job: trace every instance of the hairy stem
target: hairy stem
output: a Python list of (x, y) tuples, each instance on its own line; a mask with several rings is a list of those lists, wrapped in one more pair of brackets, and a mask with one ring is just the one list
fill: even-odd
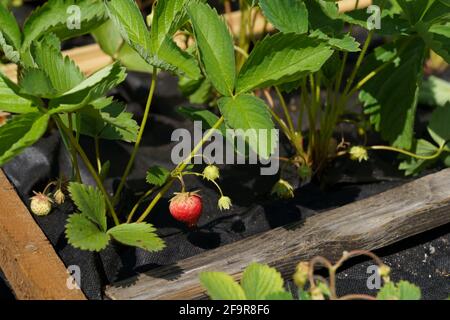
[(403, 154), (417, 159), (424, 160), (433, 160), (437, 158), (441, 155), (445, 148), (445, 144), (437, 150), (435, 154), (428, 156), (415, 154), (406, 150), (388, 146), (371, 146), (366, 149), (373, 150), (383, 150), (395, 152)]
[(102, 182), (97, 172), (94, 167), (91, 163), (86, 154), (75, 138), (73, 136), (69, 130), (60, 119), (59, 115), (52, 115), (53, 118), (59, 126), (69, 138), (72, 147), (77, 151), (96, 183), (99, 189), (105, 198), (106, 204), (111, 215), (114, 221), (115, 225), (119, 225), (120, 223), (109, 195), (104, 187)]
[[(72, 148), (69, 148), (70, 153), (71, 153), (73, 169), (73, 174), (76, 178), (76, 181), (80, 183), (82, 183), (82, 180), (78, 162), (78, 159), (76, 151)], [(72, 136), (73, 128), (73, 117), (72, 119), (73, 114), (71, 113), (70, 113), (66, 116), (68, 116), (68, 124), (70, 133)]]
[(158, 193), (137, 221), (137, 222), (141, 222), (145, 220), (145, 219), (160, 200), (170, 188), (180, 172), (183, 172), (189, 163), (190, 159), (198, 152), (203, 145), (213, 134), (222, 124), (224, 121), (223, 115), (214, 125), (203, 137), (201, 141), (196, 145), (190, 154), (185, 161), (181, 162), (172, 172), (172, 176), (162, 189)]
[(147, 101), (144, 114), (135, 144), (129, 160), (113, 199), (114, 206), (117, 202), (124, 187), (127, 178), (131, 170), (134, 163), (135, 158), (139, 149), (148, 119), (153, 98), (156, 86), (157, 78), (157, 70), (156, 66), (153, 69), (151, 84)]

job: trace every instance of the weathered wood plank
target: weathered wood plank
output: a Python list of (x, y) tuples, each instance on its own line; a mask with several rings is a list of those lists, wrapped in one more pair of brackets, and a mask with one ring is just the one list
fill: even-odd
[(17, 299), (37, 299), (41, 300), (59, 299), (84, 300), (86, 296), (79, 290), (69, 290), (66, 284), (69, 277), (66, 268), (41, 230), (34, 220), (30, 213), (16, 193), (14, 188), (9, 182), (1, 169), (0, 171), (0, 268), (5, 275), (15, 294)]
[(296, 224), (271, 230), (265, 233), (251, 237), (181, 261), (176, 264), (159, 268), (106, 288), (106, 295), (112, 299), (189, 299), (204, 298), (204, 293), (199, 283), (198, 276), (201, 271), (224, 271), (238, 278), (245, 267), (252, 262), (267, 263), (275, 267), (285, 275), (291, 276), (297, 262), (318, 255), (322, 255), (330, 259), (337, 259), (344, 250), (362, 249), (371, 250), (377, 249), (450, 222), (450, 168), (414, 181), (372, 197), (314, 216)]

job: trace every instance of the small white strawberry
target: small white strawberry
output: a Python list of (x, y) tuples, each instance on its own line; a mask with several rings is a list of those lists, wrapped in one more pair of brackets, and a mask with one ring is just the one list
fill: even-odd
[(31, 202), (30, 207), (33, 214), (40, 216), (44, 216), (48, 215), (51, 211), (52, 207), (52, 203), (53, 201), (46, 195), (42, 193), (40, 193), (32, 192), (36, 195), (31, 198)]

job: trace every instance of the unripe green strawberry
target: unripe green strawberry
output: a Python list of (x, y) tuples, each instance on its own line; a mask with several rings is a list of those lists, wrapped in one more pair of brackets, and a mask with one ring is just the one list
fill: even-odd
[(46, 195), (42, 193), (38, 193), (34, 192), (35, 196), (34, 195), (31, 199), (30, 208), (32, 212), (36, 215), (40, 216), (44, 216), (48, 215), (51, 211), (52, 207), (52, 200)]

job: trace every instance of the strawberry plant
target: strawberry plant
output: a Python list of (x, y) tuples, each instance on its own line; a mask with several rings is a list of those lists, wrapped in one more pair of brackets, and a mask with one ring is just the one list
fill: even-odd
[[(204, 177), (216, 186), (222, 195), (218, 205), (222, 209), (228, 209), (231, 205), (230, 199), (224, 196), (216, 180), (219, 175), (218, 169), (211, 165), (202, 173), (193, 172), (187, 161), (179, 165), (171, 172), (161, 167), (150, 168), (146, 180), (152, 187), (138, 201), (131, 212), (125, 217), (117, 209), (124, 187), (140, 145), (147, 122), (156, 85), (157, 74), (160, 69), (185, 75), (195, 79), (200, 76), (200, 69), (193, 57), (176, 46), (170, 37), (186, 17), (184, 1), (168, 1), (170, 10), (160, 5), (156, 10), (155, 19), (160, 22), (159, 27), (148, 30), (134, 1), (93, 1), (51, 0), (33, 12), (21, 29), (7, 8), (0, 4), (0, 46), (6, 58), (18, 67), (17, 84), (0, 73), (0, 101), (2, 112), (2, 124), (0, 128), (0, 166), (5, 163), (39, 140), (49, 128), (55, 126), (59, 131), (63, 142), (71, 156), (73, 172), (69, 183), (63, 182), (62, 178), (48, 184), (44, 191), (31, 198), (31, 210), (37, 215), (47, 215), (53, 206), (63, 204), (67, 193), (75, 204), (77, 211), (69, 217), (66, 227), (66, 235), (70, 244), (84, 250), (99, 251), (105, 248), (112, 239), (123, 244), (142, 248), (149, 251), (159, 251), (166, 245), (158, 236), (155, 228), (144, 220), (162, 196), (177, 179), (182, 183), (182, 193), (186, 192), (182, 175), (198, 175)], [(105, 23), (113, 22), (120, 31), (124, 40), (131, 50), (135, 50), (152, 70), (152, 80), (142, 123), (138, 125), (122, 103), (107, 96), (108, 91), (122, 82), (126, 76), (125, 69), (117, 61), (86, 78), (75, 63), (61, 53), (61, 41), (97, 30)], [(106, 189), (102, 182), (108, 174), (109, 162), (102, 162), (99, 139), (120, 140), (135, 144), (117, 189), (112, 195)], [(67, 8), (75, 4), (80, 10), (80, 28), (70, 29), (67, 25)], [(95, 164), (91, 162), (80, 143), (80, 135), (91, 137), (95, 145)], [(83, 162), (95, 182), (95, 187), (83, 184), (78, 161)], [(156, 193), (152, 202), (136, 221), (132, 220), (141, 203)], [(199, 219), (200, 211), (195, 214), (195, 220)], [(187, 222), (194, 224), (194, 217)]]
[[(208, 110), (199, 113), (197, 109), (184, 108), (179, 111), (193, 120), (200, 120), (209, 127), (222, 120), (221, 128), (246, 129), (274, 129), (274, 121), (292, 146), (290, 157), (280, 159), (296, 168), (301, 179), (308, 180), (314, 175), (320, 175), (330, 162), (337, 157), (348, 155), (353, 161), (368, 161), (370, 150), (383, 150), (400, 153), (405, 160), (399, 166), (407, 174), (416, 173), (419, 168), (442, 159), (446, 162), (450, 149), (447, 143), (450, 137), (444, 133), (433, 146), (414, 138), (414, 126), (419, 92), (422, 87), (424, 61), (430, 51), (436, 52), (448, 61), (449, 3), (443, 0), (421, 1), (404, 0), (398, 1), (383, 0), (375, 1), (379, 16), (372, 16), (363, 9), (341, 14), (337, 3), (321, 0), (284, 0), (274, 1), (266, 0), (252, 1), (240, 0), (241, 17), (239, 34), (234, 38), (216, 11), (202, 1), (184, 1), (187, 9), (185, 19), (178, 22), (179, 35), (184, 35), (188, 54), (197, 59), (201, 71), (196, 78), (183, 73), (180, 77), (180, 88), (192, 103), (207, 103), (218, 107), (221, 117)], [(390, 145), (351, 145), (343, 136), (336, 138), (336, 130), (341, 123), (352, 123), (359, 135), (364, 138), (371, 127)], [(247, 140), (251, 149), (264, 157), (270, 156), (277, 141), (268, 139)], [(161, 28), (157, 12), (161, 2), (147, 21), (154, 31)], [(256, 14), (262, 14), (266, 22), (262, 35), (255, 34)], [(361, 44), (351, 35), (355, 28), (368, 29), (365, 41)], [(298, 92), (299, 99), (297, 105), (289, 105), (285, 96)], [(364, 112), (356, 114), (350, 102), (356, 97)], [(384, 43), (372, 49), (374, 37), (384, 37)], [(351, 56), (357, 56), (351, 71), (345, 70)], [(120, 59), (124, 59), (119, 50), (105, 51)], [(265, 36), (268, 23), (275, 27), (275, 32)], [(279, 180), (272, 193), (278, 194), (279, 186), (285, 181)], [(106, 47), (107, 37), (98, 37), (100, 44)], [(225, 11), (229, 11), (229, 1), (225, 1)], [(369, 22), (379, 18), (379, 25)], [(135, 63), (132, 68), (140, 69)], [(143, 72), (149, 68), (140, 68)], [(274, 101), (279, 100), (279, 106)]]
[[(73, 171), (70, 183), (61, 185), (52, 193), (48, 189), (32, 200), (49, 199), (46, 210), (63, 202), (67, 192), (80, 212), (70, 216), (67, 227), (68, 242), (79, 248), (98, 251), (105, 247), (110, 239), (151, 250), (159, 250), (164, 246), (152, 226), (143, 222), (176, 181), (181, 183), (181, 195), (174, 198), (171, 214), (193, 226), (201, 212), (201, 196), (187, 192), (183, 177), (189, 175), (201, 176), (215, 186), (220, 194), (218, 206), (222, 211), (231, 207), (231, 199), (224, 195), (218, 183), (219, 170), (210, 164), (202, 173), (194, 171), (190, 162), (216, 130), (224, 135), (226, 129), (272, 131), (276, 124), (292, 146), (292, 154), (283, 160), (296, 167), (301, 178), (306, 179), (323, 171), (329, 161), (339, 156), (349, 155), (352, 160), (367, 161), (369, 149), (395, 151), (409, 157), (400, 166), (410, 174), (442, 158), (448, 164), (450, 134), (445, 126), (449, 107), (438, 108), (429, 123), (429, 132), (434, 143), (415, 139), (413, 128), (425, 57), (431, 49), (448, 61), (449, 2), (442, 0), (422, 0), (374, 1), (380, 7), (381, 29), (368, 25), (366, 12), (340, 13), (335, 2), (320, 0), (239, 1), (241, 12), (240, 34), (235, 39), (223, 18), (203, 0), (160, 0), (155, 2), (150, 17), (144, 18), (133, 0), (90, 1), (86, 0), (51, 0), (33, 12), (21, 28), (6, 7), (0, 6), (0, 46), (4, 58), (18, 66), (17, 83), (0, 74), (0, 165), (4, 164), (41, 138), (49, 127), (56, 126), (71, 157)], [(149, 169), (146, 179), (150, 186), (129, 213), (117, 212), (147, 125), (157, 83), (157, 74), (162, 71), (170, 72), (180, 77), (180, 86), (192, 102), (210, 103), (217, 110), (180, 109), (183, 114), (194, 120), (201, 120), (207, 132), (188, 157), (172, 170), (157, 166)], [(104, 51), (119, 60), (88, 77), (82, 74), (74, 62), (61, 54), (61, 41), (91, 32)], [(129, 69), (150, 72), (152, 77), (142, 122), (138, 124), (122, 103), (107, 96), (108, 91), (121, 83), (127, 75), (124, 66)], [(134, 145), (116, 190), (109, 192), (103, 185), (110, 163), (101, 159), (100, 139), (121, 140)], [(351, 121), (363, 135), (367, 128), (365, 117), (391, 146), (352, 146), (344, 140), (338, 144), (334, 136), (337, 124)], [(266, 160), (273, 155), (278, 141), (270, 134), (251, 139), (242, 135), (250, 150)], [(254, 30), (254, 11), (259, 11), (276, 30), (258, 40)], [(80, 144), (80, 135), (91, 137), (95, 145), (95, 164), (91, 162)], [(80, 10), (79, 28), (68, 28), (67, 8), (75, 4)], [(293, 188), (285, 180), (279, 180), (272, 192), (281, 197), (293, 197)], [(78, 163), (83, 161), (97, 187), (84, 186)], [(369, 29), (367, 39), (361, 45), (350, 33), (355, 26)], [(357, 93), (365, 114), (354, 114), (348, 103)], [(285, 100), (289, 92), (299, 92), (299, 104), (292, 109)], [(385, 44), (369, 50), (375, 35), (386, 37)], [(181, 49), (173, 39), (177, 33), (185, 36), (186, 49)], [(358, 59), (347, 77), (344, 70), (352, 54)], [(138, 218), (134, 218), (146, 200), (151, 200)], [(179, 211), (190, 202), (195, 204), (185, 212)], [(275, 104), (273, 94), (277, 97), (280, 107)], [(308, 125), (305, 131), (302, 126), (305, 121)]]
[[(340, 260), (333, 264), (325, 258), (318, 256), (309, 261), (299, 262), (292, 280), (297, 285), (298, 300), (357, 300), (421, 300), (421, 289), (405, 280), (395, 283), (390, 280), (390, 268), (386, 265), (373, 253), (365, 251), (345, 252)], [(214, 300), (293, 300), (294, 296), (291, 291), (287, 291), (281, 274), (274, 268), (258, 263), (251, 263), (244, 271), (239, 285), (230, 275), (222, 272), (201, 272), (200, 281), (210, 298)], [(384, 283), (375, 297), (361, 294), (350, 294), (338, 297), (336, 293), (336, 272), (342, 265), (346, 261), (353, 257), (365, 255), (377, 262), (379, 276), (383, 279)], [(316, 274), (314, 270), (317, 266), (325, 267), (329, 273), (328, 279)]]

